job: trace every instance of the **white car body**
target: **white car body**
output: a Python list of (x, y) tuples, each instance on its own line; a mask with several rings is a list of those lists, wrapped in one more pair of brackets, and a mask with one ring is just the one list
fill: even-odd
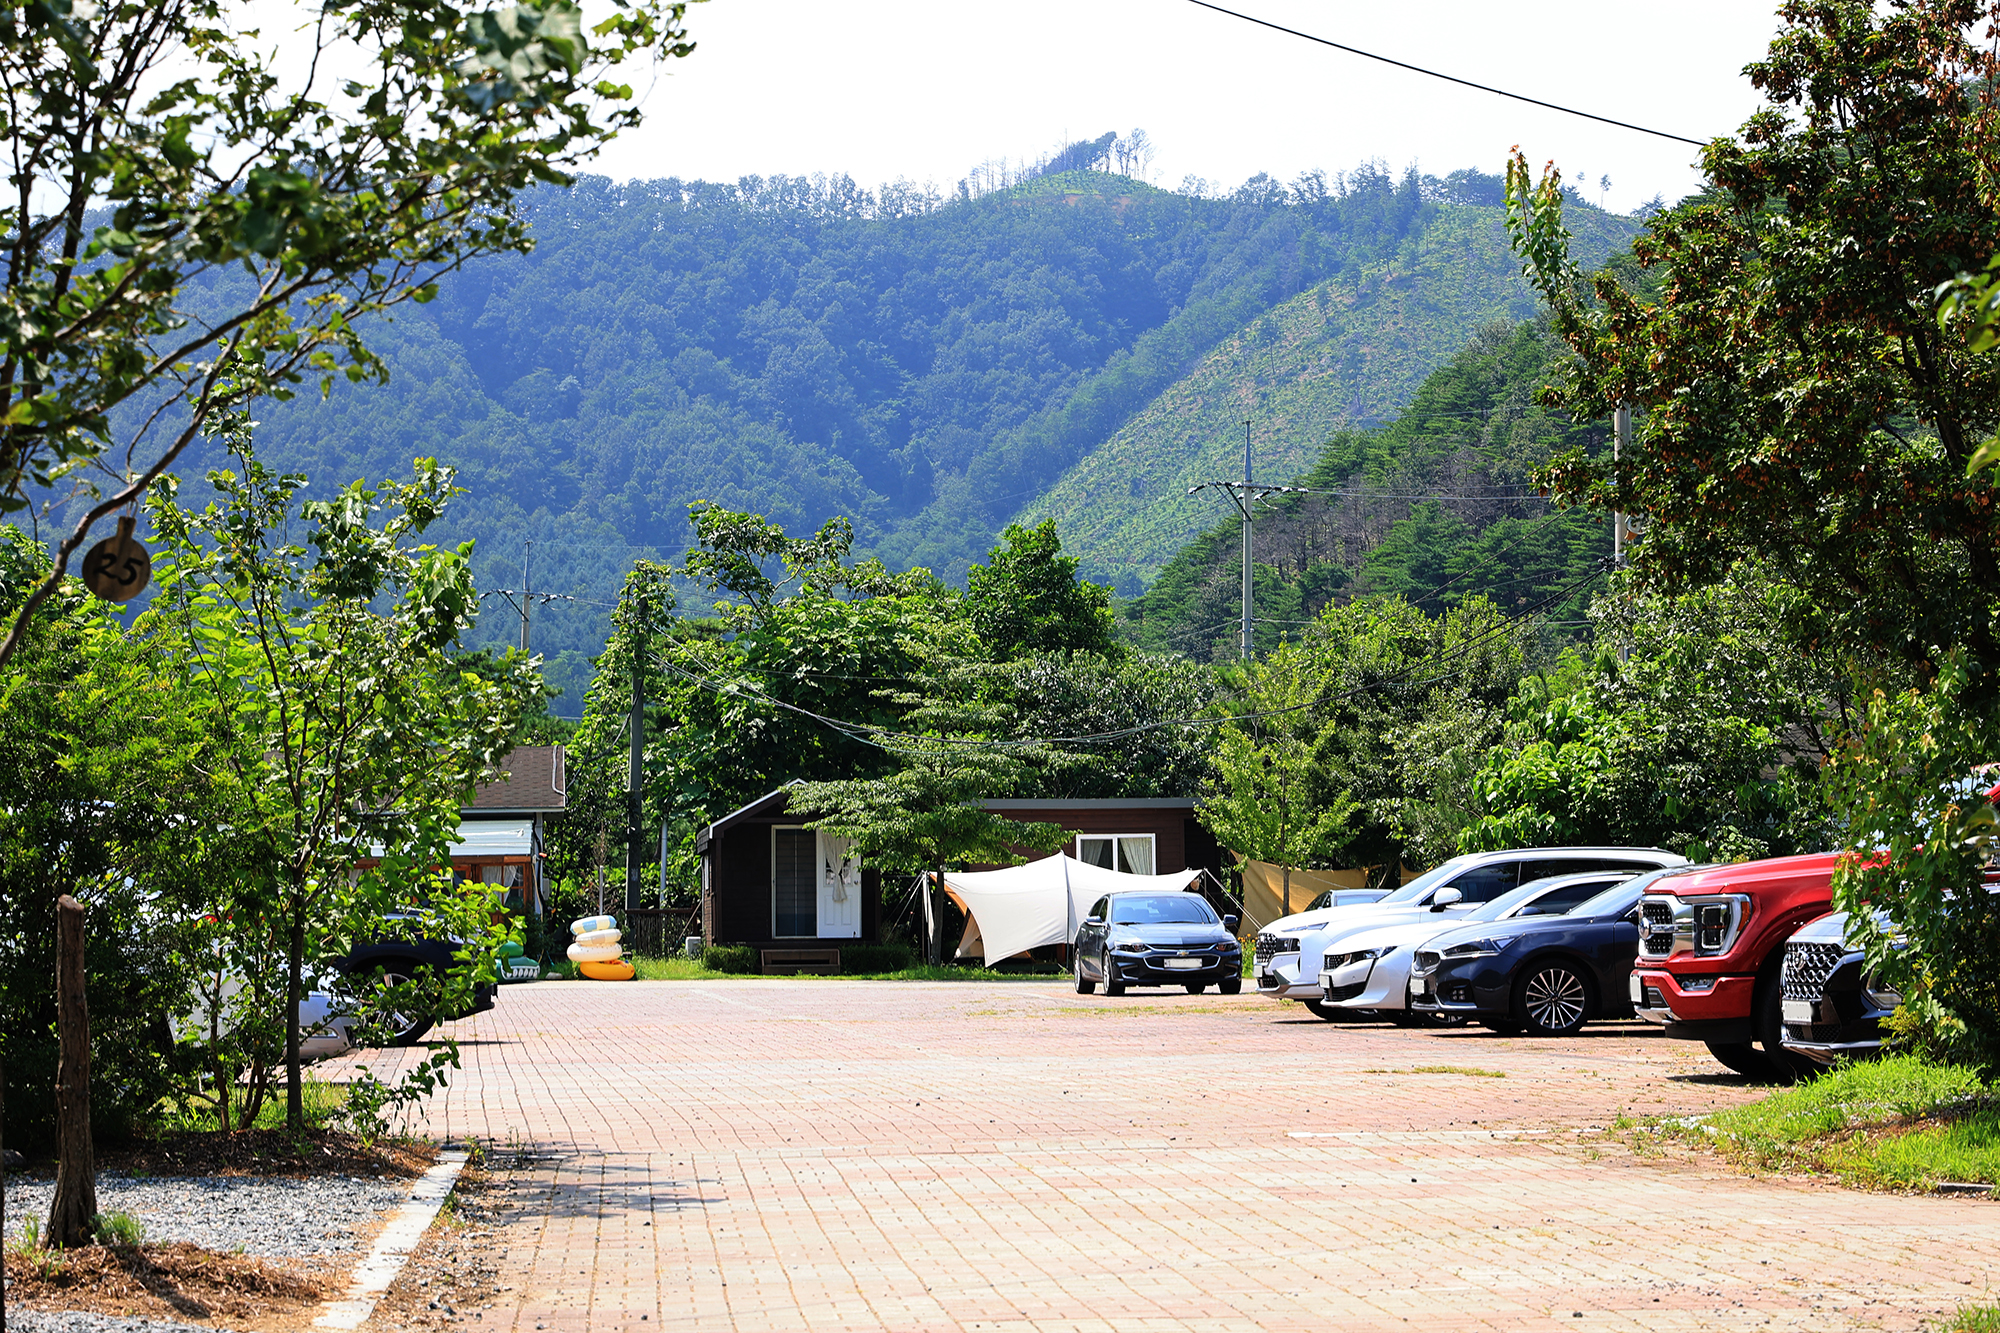
[[(324, 990), (310, 990), (302, 999), (299, 1010), (301, 1063), (312, 1063), (345, 1054), (357, 1046), (352, 1033), (357, 1018), (339, 998)], [(198, 1001), (194, 1011), (177, 1019), (172, 1028), (177, 1042), (200, 1043), (208, 1041), (212, 1035), (209, 1007), (205, 1000)], [(221, 996), (222, 1016), (217, 1028), (224, 1036), (236, 1028), (235, 1000), (243, 989), (243, 981), (232, 976), (223, 982)]]
[[(1322, 1002), (1324, 995), (1320, 980), (1324, 941), (1320, 938), (1329, 928), (1360, 929), (1426, 916), (1437, 890), (1492, 867), (1514, 865), (1517, 878), (1523, 866), (1532, 867), (1534, 878), (1566, 873), (1628, 867), (1639, 873), (1685, 862), (1685, 858), (1659, 849), (1618, 847), (1565, 847), (1524, 849), (1461, 855), (1417, 876), (1380, 902), (1335, 906), (1281, 918), (1261, 928), (1256, 948), (1255, 980), (1259, 994), (1270, 998)], [(1433, 917), (1441, 930), (1458, 923), (1466, 913), (1495, 894), (1481, 894), (1479, 901), (1451, 907)]]

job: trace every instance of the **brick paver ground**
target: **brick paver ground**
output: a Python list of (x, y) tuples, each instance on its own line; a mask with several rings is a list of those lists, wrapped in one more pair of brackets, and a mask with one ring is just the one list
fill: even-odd
[[(466, 1067), (426, 1112), (431, 1131), (520, 1151), (502, 1181), (515, 1206), (498, 1235), (504, 1299), (475, 1326), (511, 1330), (990, 1330), (1154, 1333), (1167, 1330), (1910, 1329), (2000, 1285), (2000, 1202), (1868, 1195), (1632, 1155), (1589, 1132), (1620, 1112), (1692, 1113), (1754, 1096), (1693, 1047), (1634, 1028), (1599, 1026), (1565, 1042), (1326, 1024), (1256, 997), (1079, 997), (1052, 983), (872, 983), (797, 978), (715, 983), (546, 983), (505, 989), (497, 1011), (457, 1024)], [(1413, 1070), (1439, 1066), (1487, 1070), (1507, 1077)]]

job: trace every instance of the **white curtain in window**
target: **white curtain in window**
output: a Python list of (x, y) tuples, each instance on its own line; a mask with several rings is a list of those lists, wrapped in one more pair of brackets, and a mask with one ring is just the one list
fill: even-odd
[(1126, 873), (1151, 876), (1154, 872), (1154, 847), (1152, 837), (1122, 837), (1118, 839), (1120, 869)]

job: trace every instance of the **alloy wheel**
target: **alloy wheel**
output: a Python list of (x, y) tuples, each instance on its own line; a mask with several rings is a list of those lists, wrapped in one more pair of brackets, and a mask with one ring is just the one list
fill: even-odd
[(1568, 1033), (1581, 1026), (1588, 1004), (1588, 993), (1581, 978), (1571, 968), (1549, 965), (1529, 977), (1522, 991), (1522, 1007), (1526, 1018), (1533, 1027), (1546, 1034)]

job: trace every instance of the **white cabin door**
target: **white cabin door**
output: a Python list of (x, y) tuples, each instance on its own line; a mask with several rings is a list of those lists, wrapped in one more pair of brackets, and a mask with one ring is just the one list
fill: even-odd
[(852, 855), (851, 841), (821, 831), (817, 833), (819, 934), (821, 938), (859, 938), (861, 933), (861, 869), (859, 860)]

